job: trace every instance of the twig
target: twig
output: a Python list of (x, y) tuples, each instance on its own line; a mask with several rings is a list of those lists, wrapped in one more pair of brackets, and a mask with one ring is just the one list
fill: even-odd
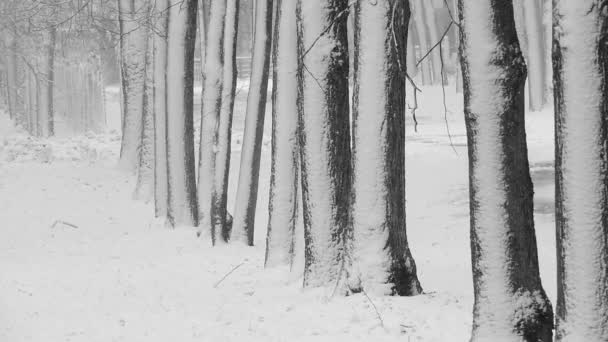
[(441, 64), (440, 74), (442, 90), (443, 103), (444, 109), (444, 119), (449, 140), (451, 148), (452, 148), (454, 152), (458, 155), (458, 153), (454, 146), (452, 139), (451, 133), (450, 132), (449, 125), (447, 117), (448, 110), (446, 102), (446, 96), (444, 78), (444, 65), (442, 49), (441, 44), (439, 47), (440, 62)]
[(362, 286), (361, 289), (361, 290), (364, 295), (371, 304), (374, 309), (378, 319), (379, 319), (380, 322), (382, 327), (385, 328), (383, 320), (376, 306), (366, 292)]
[(246, 263), (247, 260), (244, 260), (244, 261), (237, 265), (233, 268), (218, 281), (215, 283), (213, 287), (216, 288), (220, 285), (222, 281), (223, 281), (231, 274), (237, 269), (241, 266)]
[(60, 224), (71, 227), (75, 229), (76, 229), (80, 228), (76, 225), (65, 221), (60, 220), (56, 220), (51, 226), (51, 228), (55, 228), (58, 224)]
[(449, 31), (449, 30), (454, 23), (455, 22), (450, 22), (446, 29), (437, 43), (434, 44), (427, 52), (416, 64), (416, 66), (420, 65), (420, 64), (425, 58), (429, 56), (432, 51), (438, 46), (440, 46), (443, 40), (446, 36)]

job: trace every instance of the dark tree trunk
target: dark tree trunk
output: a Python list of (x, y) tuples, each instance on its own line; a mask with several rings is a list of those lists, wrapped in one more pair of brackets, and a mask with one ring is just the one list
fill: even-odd
[(555, 109), (555, 134), (557, 269), (556, 341), (608, 341), (608, 93), (608, 3), (604, 1), (581, 0), (577, 1), (554, 0), (553, 57), (554, 103)]
[(273, 0), (258, 1), (256, 14), (258, 17), (256, 21), (257, 25), (252, 61), (250, 86), (248, 96), (245, 124), (245, 129), (243, 139), (239, 172), (239, 177), (233, 225), (233, 237), (246, 242), (249, 246), (253, 246), (256, 210), (258, 191), (259, 173), (262, 143), (264, 127), (270, 58), (272, 31), (272, 18)]
[(346, 253), (345, 242), (351, 232), (350, 219), (351, 171), (348, 87), (348, 71), (347, 15), (343, 15), (348, 8), (348, 0), (305, 1), (299, 0), (297, 8), (299, 64), (298, 70), (300, 98), (299, 105), (300, 144), (302, 181), (303, 213), (305, 236), (305, 258), (304, 287), (332, 286), (342, 278)]
[(353, 269), (349, 273), (351, 289), (355, 291), (375, 289), (387, 294), (410, 295), (420, 294), (422, 290), (416, 275), (416, 266), (408, 246), (406, 232), (405, 193), (405, 96), (407, 42), (409, 15), (409, 2), (398, 0), (379, 0), (374, 4), (364, 1), (355, 3), (353, 123), (353, 196), (352, 210), (354, 242), (352, 252)]
[(166, 136), (168, 195), (167, 217), (170, 226), (198, 226), (198, 209), (196, 193), (195, 163), (194, 152), (193, 93), (194, 57), (196, 34), (197, 0), (169, 0), (170, 5), (168, 26), (166, 86)]
[(526, 69), (516, 35), (512, 1), (497, 0), (478, 2), (460, 0), (461, 44), (465, 119), (467, 131), (469, 164), (471, 246), (475, 301), (473, 312), (473, 328), (471, 341), (507, 340), (518, 341), (551, 341), (553, 321), (551, 305), (542, 287), (539, 272), (533, 217), (533, 191), (528, 164), (524, 114), (524, 89)]

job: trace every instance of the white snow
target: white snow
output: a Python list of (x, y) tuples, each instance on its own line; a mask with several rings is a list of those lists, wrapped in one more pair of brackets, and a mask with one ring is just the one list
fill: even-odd
[[(120, 142), (119, 132), (77, 137), (28, 140), (22, 131), (11, 126), (6, 115), (0, 112), (0, 228), (3, 237), (0, 244), (0, 341), (147, 341), (424, 341), (467, 341), (470, 336), (473, 298), (469, 243), (467, 156), (461, 102), (451, 85), (448, 91), (449, 123), (457, 154), (453, 152), (446, 134), (440, 87), (425, 87), (419, 97), (418, 134), (414, 130), (408, 111), (407, 157), (408, 240), (418, 268), (418, 276), (427, 294), (409, 298), (387, 297), (369, 294), (384, 323), (382, 328), (373, 306), (364, 295), (328, 298), (316, 291), (301, 291), (301, 279), (289, 279), (287, 267), (263, 270), (266, 232), (270, 144), (263, 145), (255, 247), (232, 246), (211, 248), (208, 239), (197, 238), (194, 229), (167, 230), (154, 217), (153, 205), (135, 202), (130, 198), (136, 180), (115, 169)], [(530, 155), (536, 194), (541, 194), (541, 201), (552, 201), (552, 176), (538, 179), (553, 159), (552, 112), (547, 111), (528, 116)], [(548, 295), (555, 304), (555, 257), (553, 213), (549, 210), (535, 215), (541, 272)], [(244, 115), (246, 94), (237, 94), (229, 194), (229, 211), (233, 206)], [(36, 152), (31, 145), (51, 144), (54, 157), (49, 163), (35, 159)], [(95, 158), (78, 153), (76, 158), (71, 157), (74, 146), (97, 150)], [(119, 125), (118, 105), (109, 102), (108, 120)], [(221, 278), (241, 262), (246, 262), (215, 287)], [(270, 138), (269, 119), (265, 126), (265, 142)], [(57, 220), (73, 224), (79, 228), (59, 223), (51, 228)]]

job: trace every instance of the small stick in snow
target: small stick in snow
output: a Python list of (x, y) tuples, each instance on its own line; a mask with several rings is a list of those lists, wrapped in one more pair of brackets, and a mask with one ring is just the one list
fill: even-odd
[(244, 261), (237, 265), (233, 268), (219, 280), (219, 281), (215, 283), (213, 287), (216, 288), (220, 285), (220, 283), (224, 280), (232, 273), (241, 266), (246, 263), (247, 260), (244, 260)]
[(71, 227), (75, 229), (76, 229), (80, 228), (76, 225), (65, 221), (60, 220), (56, 220), (51, 226), (51, 228), (55, 228), (58, 224), (60, 224)]
[(363, 287), (361, 287), (361, 291), (367, 299), (371, 304), (380, 322), (382, 327), (385, 328), (384, 323), (382, 317), (377, 308), (375, 304), (368, 295)]

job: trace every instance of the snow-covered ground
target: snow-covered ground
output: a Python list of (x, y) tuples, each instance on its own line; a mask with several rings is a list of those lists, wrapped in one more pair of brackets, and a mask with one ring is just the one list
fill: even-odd
[[(446, 132), (440, 88), (424, 88), (419, 97), (418, 132), (414, 132), (412, 121), (408, 118), (407, 161), (408, 238), (425, 294), (407, 298), (357, 295), (346, 297), (333, 296), (316, 290), (301, 290), (301, 279), (292, 279), (286, 269), (263, 270), (263, 265), (269, 179), (270, 123), (268, 119), (263, 154), (255, 247), (236, 246), (212, 247), (208, 239), (196, 238), (195, 229), (166, 230), (161, 221), (153, 219), (153, 205), (132, 201), (135, 178), (114, 168), (120, 143), (117, 91), (109, 91), (109, 131), (105, 134), (33, 140), (11, 124), (6, 115), (0, 113), (0, 335), (0, 341), (297, 341), (463, 341), (469, 338), (473, 297), (469, 242), (467, 154), (461, 101), (451, 88), (447, 89), (448, 119), (453, 148)], [(532, 175), (535, 186), (536, 227), (542, 276), (547, 293), (555, 304), (555, 246), (553, 208), (553, 130), (552, 111), (528, 114), (527, 125)], [(233, 206), (243, 124), (246, 87), (237, 97), (235, 115), (229, 209)]]

